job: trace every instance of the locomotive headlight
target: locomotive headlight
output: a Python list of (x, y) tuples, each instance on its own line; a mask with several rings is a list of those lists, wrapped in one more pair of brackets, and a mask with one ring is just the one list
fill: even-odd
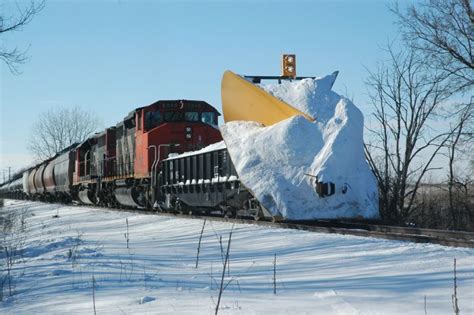
[(186, 135), (186, 139), (191, 139), (192, 137), (192, 128), (190, 127), (186, 127), (185, 129)]

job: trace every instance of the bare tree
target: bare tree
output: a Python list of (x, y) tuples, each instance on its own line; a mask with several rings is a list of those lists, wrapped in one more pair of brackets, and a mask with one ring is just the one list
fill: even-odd
[(457, 90), (466, 90), (474, 86), (474, 56), (473, 52), (474, 42), (474, 14), (471, 0), (426, 0), (420, 4), (410, 4), (405, 11), (397, 5), (391, 10), (399, 17), (399, 23), (404, 38), (410, 47), (423, 54), (427, 62), (437, 69), (442, 69), (445, 75), (454, 80)]
[(384, 219), (397, 222), (402, 222), (408, 218), (415, 207), (415, 198), (420, 184), (424, 176), (432, 169), (431, 165), (440, 150), (453, 132), (448, 129), (444, 132), (433, 130), (429, 124), (436, 120), (437, 113), (441, 106), (451, 95), (451, 91), (443, 76), (430, 68), (419, 54), (412, 50), (396, 53), (389, 45), (388, 50), (390, 60), (380, 66), (376, 72), (369, 72), (368, 86), (370, 99), (374, 110), (375, 125), (369, 129), (373, 139), (365, 145), (366, 156), (379, 184), (381, 214)]
[(468, 192), (470, 185), (470, 176), (469, 172), (463, 176), (456, 174), (454, 166), (460, 152), (472, 156), (472, 151), (468, 144), (472, 144), (473, 133), (472, 128), (472, 121), (474, 108), (473, 97), (471, 97), (471, 102), (464, 106), (461, 106), (461, 110), (454, 114), (455, 123), (456, 123), (455, 127), (452, 127), (452, 134), (446, 144), (447, 151), (446, 155), (448, 159), (448, 186), (449, 208), (451, 219), (451, 227), (455, 229), (459, 228), (459, 204), (455, 204), (456, 199), (466, 204), (469, 197), (465, 194), (467, 198), (462, 198), (464, 194), (462, 194), (456, 198), (456, 191), (460, 189), (464, 191), (464, 187)]
[(10, 32), (19, 31), (32, 20), (34, 16), (44, 8), (45, 2), (43, 1), (37, 2), (31, 1), (28, 6), (23, 8), (16, 4), (17, 11), (17, 15), (8, 16), (3, 13), (0, 13), (0, 34), (1, 38), (0, 53), (0, 58), (9, 68), (12, 73), (17, 74), (19, 73), (18, 65), (25, 63), (28, 58), (25, 51), (21, 51), (18, 47), (8, 48), (3, 45), (3, 35)]
[(37, 160), (44, 160), (54, 155), (58, 152), (74, 143), (84, 141), (97, 129), (98, 123), (98, 119), (89, 112), (85, 111), (78, 107), (66, 108), (52, 109), (40, 115), (38, 119), (31, 129), (31, 136), (27, 147)]
[(451, 115), (456, 125), (451, 127), (453, 132), (450, 138), (446, 143), (446, 153), (445, 155), (448, 160), (448, 178), (447, 182), (448, 190), (449, 211), (451, 220), (450, 227), (456, 229), (461, 227), (461, 221), (466, 221), (461, 217), (460, 208), (464, 208), (469, 212), (469, 199), (468, 192), (470, 189), (471, 175), (464, 170), (463, 173), (455, 172), (455, 164), (459, 156), (466, 155), (472, 157), (472, 142), (473, 134), (471, 122), (474, 115), (474, 105), (473, 101), (474, 97), (471, 97), (471, 101), (467, 104), (462, 104), (457, 107), (461, 108)]
[[(423, 56), (426, 64), (440, 72), (451, 83), (450, 88), (453, 93), (460, 92), (469, 92), (474, 86), (474, 16), (472, 0), (424, 0), (423, 2), (406, 6), (406, 10), (396, 5), (391, 10), (397, 15), (399, 24), (405, 43), (412, 49)], [(470, 102), (458, 102), (457, 106), (453, 105), (449, 108), (450, 113), (444, 117), (451, 122), (451, 136), (446, 143), (446, 154), (448, 165), (447, 196), (449, 202), (445, 210), (447, 227), (458, 228), (466, 223), (465, 217), (462, 213), (469, 213), (469, 198), (465, 198), (468, 194), (471, 180), (470, 175), (465, 173), (461, 176), (455, 173), (455, 163), (461, 154), (469, 155), (473, 138), (472, 121), (472, 98)], [(455, 102), (452, 98), (451, 102)]]

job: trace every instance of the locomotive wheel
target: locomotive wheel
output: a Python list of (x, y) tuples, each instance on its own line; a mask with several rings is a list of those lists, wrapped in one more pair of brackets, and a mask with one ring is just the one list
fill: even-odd
[(224, 211), (223, 212), (223, 218), (229, 219), (230, 217), (231, 219), (231, 215), (230, 211), (226, 211), (228, 210)]
[(185, 214), (187, 215), (189, 211), (188, 210), (186, 205), (184, 204), (178, 199), (176, 202), (175, 206), (176, 212), (177, 213), (181, 215)]
[(261, 208), (259, 207), (258, 206), (258, 210), (257, 212), (253, 217), (254, 220), (257, 221), (261, 220), (263, 217), (263, 213)]

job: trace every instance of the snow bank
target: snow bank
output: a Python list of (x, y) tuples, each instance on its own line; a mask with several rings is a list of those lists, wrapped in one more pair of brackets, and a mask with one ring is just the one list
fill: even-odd
[[(295, 116), (271, 126), (265, 127), (256, 122), (240, 121), (229, 122), (221, 127), (222, 134), (236, 169), (243, 184), (252, 191), (265, 207), (274, 215), (293, 220), (323, 218), (352, 218), (357, 217), (378, 218), (378, 201), (376, 181), (365, 159), (363, 149), (363, 116), (359, 109), (349, 100), (330, 90), (335, 78), (334, 74), (322, 78), (302, 80), (293, 82), (286, 81), (281, 84), (260, 84), (260, 88), (316, 119), (313, 123), (300, 116)], [(329, 196), (321, 197), (316, 193), (316, 175), (319, 182), (335, 184), (335, 193)]]
[[(352, 314), (397, 314), (404, 315), (435, 314), (448, 314), (452, 313), (453, 275), (453, 258), (457, 259), (457, 284), (458, 304), (462, 314), (474, 314), (474, 284), (474, 249), (449, 247), (343, 235), (314, 233), (296, 230), (270, 228), (263, 226), (207, 221), (201, 240), (199, 266), (195, 269), (197, 248), (203, 225), (202, 220), (150, 215), (88, 207), (75, 207), (34, 202), (6, 200), (0, 215), (26, 210), (29, 214), (22, 229), (20, 253), (24, 256), (17, 260), (12, 271), (15, 294), (9, 297), (7, 284), (3, 288), (4, 297), (0, 304), (0, 314), (94, 314), (92, 277), (95, 277), (95, 307), (98, 314), (214, 314), (222, 272), (222, 243), (227, 246), (229, 231), (233, 228), (230, 256), (230, 267), (226, 270), (224, 284), (228, 284), (222, 295), (220, 314), (322, 314), (329, 315)], [(277, 294), (273, 293), (273, 262), (277, 254), (276, 276)], [(129, 249), (124, 237), (127, 230), (130, 236)], [(78, 253), (71, 256), (71, 249)]]

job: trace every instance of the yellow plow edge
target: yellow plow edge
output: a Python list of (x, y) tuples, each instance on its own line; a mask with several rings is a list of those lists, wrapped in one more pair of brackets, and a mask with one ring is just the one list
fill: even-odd
[(255, 121), (267, 126), (272, 125), (295, 115), (301, 115), (310, 121), (315, 121), (313, 118), (290, 105), (269, 94), (262, 89), (230, 71), (226, 71), (223, 76), (221, 90), (223, 112), (225, 122), (238, 120), (251, 121)]

